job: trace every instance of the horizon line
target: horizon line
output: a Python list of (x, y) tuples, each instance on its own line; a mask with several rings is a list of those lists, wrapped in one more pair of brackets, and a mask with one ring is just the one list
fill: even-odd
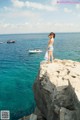
[[(32, 33), (28, 32), (30, 33), (0, 33), (0, 35), (8, 35), (21, 34), (45, 34), (50, 32), (33, 32), (35, 33), (31, 32)], [(53, 32), (56, 33), (80, 33), (80, 32)]]

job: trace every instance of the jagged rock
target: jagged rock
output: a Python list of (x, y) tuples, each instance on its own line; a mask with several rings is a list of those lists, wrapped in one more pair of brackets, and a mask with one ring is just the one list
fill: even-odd
[(30, 114), (29, 116), (25, 116), (17, 120), (30, 120)]
[(17, 119), (20, 120), (37, 120), (37, 115), (33, 113), (32, 114), (28, 116), (24, 116), (23, 118)]
[(76, 113), (76, 111), (72, 111), (65, 108), (61, 108), (60, 111), (60, 120), (77, 120), (77, 116), (78, 117)]
[(37, 115), (33, 114), (32, 113), (29, 120), (37, 120)]
[(38, 115), (36, 111), (37, 118), (40, 115), (41, 118), (42, 116), (41, 120), (80, 120), (80, 63), (78, 62), (73, 61), (69, 60), (61, 60), (55, 59), (53, 63), (47, 65), (45, 61), (41, 62), (39, 72), (36, 80), (33, 86), (35, 100), (36, 100), (37, 107), (37, 111), (40, 113)]
[(34, 114), (38, 115), (37, 116), (37, 120), (45, 120), (45, 117), (44, 119), (43, 115), (40, 110), (36, 107)]

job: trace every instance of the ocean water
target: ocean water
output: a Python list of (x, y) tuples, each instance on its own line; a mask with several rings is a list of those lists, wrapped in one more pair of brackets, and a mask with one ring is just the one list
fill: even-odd
[[(5, 43), (1, 44), (0, 45), (0, 110), (10, 110), (11, 118), (11, 120), (16, 120), (19, 118), (25, 116), (23, 115), (28, 115), (33, 112), (36, 104), (35, 103), (32, 87), (37, 75), (39, 67), (40, 62), (44, 59), (44, 53), (45, 55), (48, 39), (48, 33), (42, 33), (38, 34), (16, 34), (4, 35), (0, 35), (0, 42), (2, 41)], [(54, 56), (55, 58), (64, 59), (69, 59), (77, 61), (80, 61), (80, 33), (56, 33), (56, 35), (54, 47)], [(44, 51), (43, 52), (38, 54), (34, 54), (30, 55), (28, 52), (29, 49), (36, 49), (34, 48), (39, 48)], [(16, 40), (16, 43), (12, 44), (7, 44), (6, 41), (9, 40), (13, 40), (11, 39)]]

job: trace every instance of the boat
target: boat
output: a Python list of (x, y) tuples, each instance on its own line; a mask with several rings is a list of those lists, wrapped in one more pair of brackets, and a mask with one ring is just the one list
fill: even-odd
[(1, 45), (3, 42), (0, 42)]
[(29, 50), (30, 55), (31, 54), (40, 53), (43, 51), (39, 49), (35, 49), (33, 50)]
[(15, 40), (8, 40), (7, 43), (15, 43)]

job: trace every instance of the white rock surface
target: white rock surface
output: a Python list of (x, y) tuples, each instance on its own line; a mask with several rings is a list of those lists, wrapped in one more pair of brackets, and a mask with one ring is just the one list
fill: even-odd
[(74, 89), (75, 92), (79, 101), (80, 101), (80, 62), (77, 62), (69, 60), (61, 60), (56, 59), (53, 63), (48, 64), (47, 65), (45, 61), (41, 62), (40, 67), (40, 77), (42, 77), (46, 71), (47, 73), (47, 74), (49, 78), (49, 79), (51, 82), (52, 83), (56, 86), (59, 87), (57, 86), (61, 86), (68, 85), (69, 83), (70, 81), (70, 83)]

